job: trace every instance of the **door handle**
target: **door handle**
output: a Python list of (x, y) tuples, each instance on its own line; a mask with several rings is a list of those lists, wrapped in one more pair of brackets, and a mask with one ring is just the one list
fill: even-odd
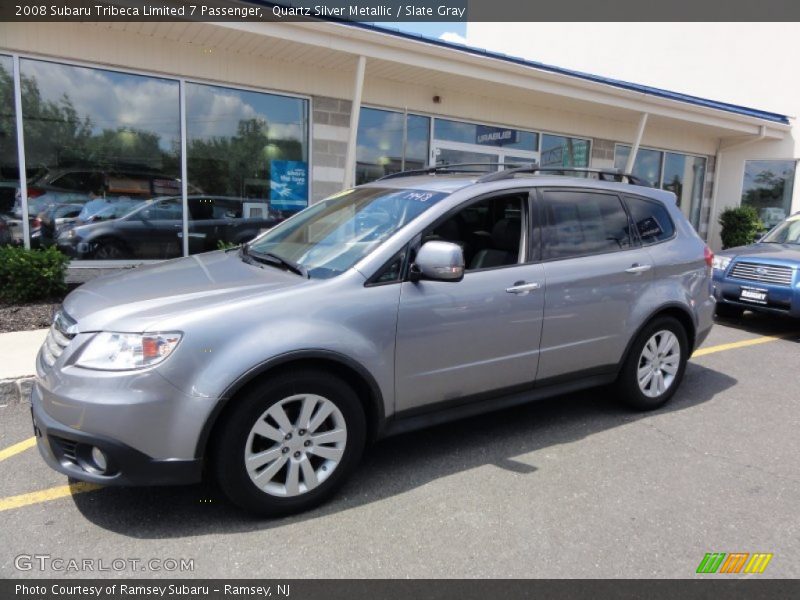
[(635, 274), (642, 273), (648, 271), (653, 267), (647, 264), (643, 265), (636, 263), (625, 270), (626, 273)]
[(506, 288), (507, 293), (523, 295), (527, 294), (532, 291), (540, 289), (541, 285), (537, 282), (527, 283), (521, 281), (517, 282), (511, 287)]

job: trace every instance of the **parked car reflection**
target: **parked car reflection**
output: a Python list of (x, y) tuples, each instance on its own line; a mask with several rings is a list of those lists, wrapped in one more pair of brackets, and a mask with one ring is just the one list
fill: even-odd
[[(113, 260), (126, 259), (164, 259), (180, 256), (182, 252), (183, 225), (182, 220), (182, 201), (178, 195), (144, 202), (133, 200), (137, 205), (133, 206), (118, 202), (91, 215), (88, 223), (76, 223), (60, 232), (57, 239), (57, 247), (69, 256), (78, 259)], [(234, 197), (195, 195), (188, 198), (189, 216), (189, 252), (195, 253), (218, 249), (220, 244), (239, 244), (249, 240), (284, 219), (286, 215), (270, 209), (268, 202)]]
[(76, 222), (84, 206), (83, 204), (77, 203), (64, 203), (50, 206), (40, 212), (38, 216), (34, 218), (31, 224), (31, 230), (30, 234), (32, 247), (48, 247), (55, 243), (59, 231)]

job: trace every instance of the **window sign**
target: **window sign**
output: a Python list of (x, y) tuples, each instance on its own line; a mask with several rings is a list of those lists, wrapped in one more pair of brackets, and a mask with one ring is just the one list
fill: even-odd
[(271, 204), (274, 209), (290, 211), (304, 209), (307, 203), (308, 193), (308, 164), (304, 161), (278, 160), (271, 160), (270, 165), (271, 179), (270, 183), (271, 197)]
[(476, 130), (476, 138), (475, 143), (481, 145), (503, 146), (509, 144), (517, 144), (520, 140), (519, 131), (513, 129), (496, 127), (481, 125), (477, 125)]
[(538, 133), (506, 127), (489, 126), (466, 122), (435, 118), (434, 123), (434, 140), (447, 141), (486, 146), (502, 146), (507, 149), (515, 149), (534, 152), (539, 151), (539, 138)]

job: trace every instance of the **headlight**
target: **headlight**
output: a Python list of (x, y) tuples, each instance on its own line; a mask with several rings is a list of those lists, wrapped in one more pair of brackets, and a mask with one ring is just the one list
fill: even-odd
[(728, 267), (731, 261), (731, 257), (721, 256), (714, 256), (712, 263), (713, 269), (718, 270), (725, 271)]
[(106, 332), (99, 332), (85, 347), (76, 363), (77, 366), (92, 369), (117, 371), (138, 369), (158, 364), (164, 360), (172, 353), (182, 337), (181, 333), (159, 333), (137, 334)]

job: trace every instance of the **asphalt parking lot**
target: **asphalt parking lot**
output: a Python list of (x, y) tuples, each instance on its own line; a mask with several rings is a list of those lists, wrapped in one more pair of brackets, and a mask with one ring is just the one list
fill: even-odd
[(28, 406), (14, 405), (0, 410), (0, 577), (58, 577), (66, 574), (55, 569), (17, 570), (15, 556), (45, 554), (54, 559), (130, 560), (194, 559), (193, 572), (142, 571), (140, 566), (120, 570), (72, 572), (69, 576), (302, 577), (637, 577), (691, 578), (706, 552), (767, 552), (775, 555), (761, 577), (800, 577), (800, 477), (799, 324), (747, 315), (737, 322), (720, 322), (689, 365), (683, 386), (671, 403), (657, 412), (638, 415), (618, 406), (601, 390), (561, 397), (386, 440), (373, 447), (354, 478), (334, 501), (310, 513), (279, 520), (257, 520), (236, 510), (210, 485), (177, 488), (68, 490), (66, 479), (45, 466), (34, 447), (12, 446), (31, 438)]

